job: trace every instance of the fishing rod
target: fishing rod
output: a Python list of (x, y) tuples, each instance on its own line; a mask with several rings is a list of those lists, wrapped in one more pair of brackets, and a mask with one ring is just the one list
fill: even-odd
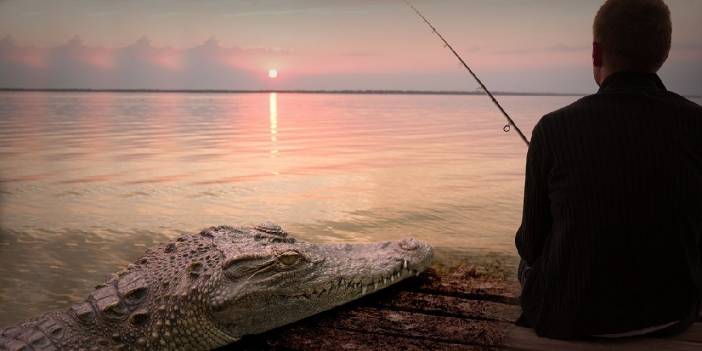
[(443, 36), (420, 11), (407, 0), (402, 0), (427, 24), (433, 32), (453, 54), (467, 70), (478, 83), (482, 89), (491, 99), (504, 116), (508, 122), (503, 128), (504, 132), (509, 132), (511, 127), (515, 129), (523, 141), (529, 146), (529, 141), (513, 120), (503, 108), (494, 96), (462, 58), (451, 45)]

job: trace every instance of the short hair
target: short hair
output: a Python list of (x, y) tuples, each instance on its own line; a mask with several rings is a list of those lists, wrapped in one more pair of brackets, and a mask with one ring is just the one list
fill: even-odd
[(647, 72), (655, 72), (659, 70), (667, 58), (671, 47), (672, 25), (669, 7), (661, 0), (606, 0), (599, 10), (595, 18), (593, 28), (594, 39), (602, 47), (607, 64), (618, 70), (629, 70)]

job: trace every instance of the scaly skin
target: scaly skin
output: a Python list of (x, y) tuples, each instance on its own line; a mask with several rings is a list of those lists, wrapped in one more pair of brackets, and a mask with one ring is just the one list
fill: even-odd
[(424, 270), (430, 262), (432, 253), (428, 245), (413, 239), (369, 244), (333, 244), (319, 245), (297, 241), (276, 225), (268, 223), (251, 228), (215, 227), (204, 230), (197, 235), (186, 235), (152, 250), (147, 250), (144, 256), (92, 292), (88, 298), (65, 311), (48, 313), (18, 326), (0, 330), (0, 351), (9, 350), (208, 350), (226, 345), (248, 334), (257, 334), (304, 318), (361, 297)]

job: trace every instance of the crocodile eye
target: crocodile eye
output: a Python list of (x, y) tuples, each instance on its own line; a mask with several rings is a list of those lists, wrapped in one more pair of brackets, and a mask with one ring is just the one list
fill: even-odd
[(293, 251), (288, 251), (283, 253), (278, 256), (278, 260), (280, 264), (287, 267), (287, 266), (291, 266), (296, 264), (302, 259), (302, 255), (297, 252)]
[(238, 256), (231, 257), (222, 264), (222, 269), (226, 275), (232, 279), (237, 279), (241, 277), (248, 276), (276, 262), (268, 256), (246, 255), (240, 255)]

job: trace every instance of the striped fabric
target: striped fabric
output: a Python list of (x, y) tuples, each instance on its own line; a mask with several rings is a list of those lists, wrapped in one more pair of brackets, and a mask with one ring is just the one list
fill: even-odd
[(539, 335), (557, 338), (572, 338), (590, 335), (622, 333), (695, 317), (702, 291), (702, 107), (667, 90), (656, 74), (621, 72), (608, 77), (597, 94), (585, 97), (566, 107), (544, 116), (534, 128), (527, 158), (523, 218), (515, 240), (520, 255), (530, 268), (522, 290), (523, 323), (533, 326)]

